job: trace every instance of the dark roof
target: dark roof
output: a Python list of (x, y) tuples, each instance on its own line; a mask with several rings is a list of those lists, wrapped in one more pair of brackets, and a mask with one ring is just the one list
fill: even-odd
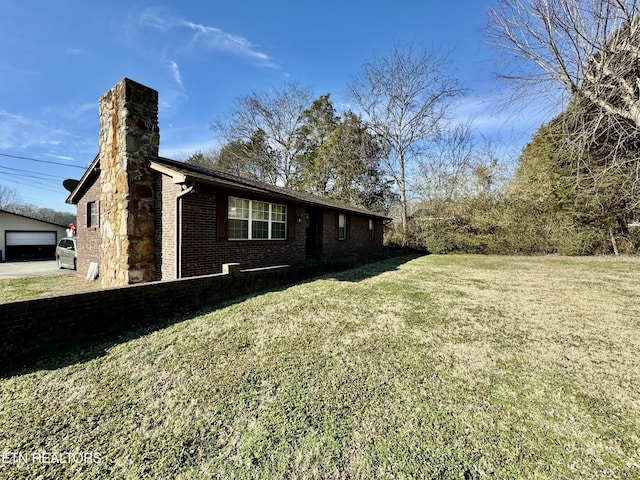
[[(221, 170), (201, 167), (162, 157), (148, 157), (152, 169), (174, 177), (174, 183), (185, 183), (190, 182), (207, 184), (228, 190), (246, 194), (248, 193), (286, 202), (293, 202), (304, 205), (320, 207), (354, 213), (366, 216), (389, 219), (386, 215), (350, 205), (323, 197), (272, 185), (255, 180), (237, 176)], [(86, 190), (98, 179), (99, 167), (99, 156), (96, 156), (73, 191), (66, 200), (67, 203), (75, 204)]]
[(167, 174), (174, 172), (174, 181), (179, 184), (188, 182), (203, 183), (233, 191), (256, 194), (273, 199), (292, 202), (310, 206), (317, 206), (335, 210), (339, 210), (358, 214), (386, 219), (386, 215), (323, 197), (272, 185), (252, 179), (236, 176), (225, 171), (197, 166), (183, 162), (160, 157), (152, 157), (151, 162), (151, 168)]

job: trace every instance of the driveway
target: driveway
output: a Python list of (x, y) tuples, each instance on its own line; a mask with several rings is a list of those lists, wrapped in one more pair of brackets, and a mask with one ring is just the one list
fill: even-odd
[(33, 277), (49, 275), (72, 274), (76, 272), (69, 269), (58, 269), (56, 260), (41, 260), (39, 261), (13, 261), (0, 263), (0, 280), (4, 279), (8, 279), (28, 277)]

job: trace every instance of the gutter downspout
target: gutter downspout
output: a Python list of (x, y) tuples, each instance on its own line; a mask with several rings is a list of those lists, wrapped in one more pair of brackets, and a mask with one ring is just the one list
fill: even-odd
[(194, 185), (187, 187), (185, 183), (183, 186), (184, 190), (179, 193), (176, 197), (176, 271), (175, 269), (176, 279), (181, 279), (182, 244), (182, 198), (195, 190), (194, 189)]

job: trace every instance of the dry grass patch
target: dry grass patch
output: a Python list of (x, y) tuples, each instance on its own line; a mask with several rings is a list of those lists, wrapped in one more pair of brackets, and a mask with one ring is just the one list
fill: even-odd
[(100, 289), (100, 283), (96, 281), (88, 281), (80, 275), (52, 275), (48, 276), (32, 277), (13, 279), (8, 279), (0, 280), (0, 303), (25, 300), (46, 296), (65, 295), (76, 293), (81, 293)]
[(73, 363), (73, 352), (33, 369), (0, 380), (0, 452), (87, 451), (100, 453), (101, 464), (0, 464), (0, 473), (6, 477), (151, 478), (634, 478), (640, 477), (640, 395), (639, 262), (635, 260), (456, 256), (431, 256), (384, 262), (223, 305), (153, 332), (141, 332), (99, 354), (104, 345), (95, 345), (95, 358)]

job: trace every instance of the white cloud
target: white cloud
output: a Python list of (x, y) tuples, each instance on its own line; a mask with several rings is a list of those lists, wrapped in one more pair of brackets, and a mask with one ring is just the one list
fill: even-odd
[(197, 47), (199, 45), (206, 49), (222, 51), (239, 55), (254, 60), (267, 67), (276, 68), (271, 58), (266, 53), (262, 52), (250, 41), (244, 37), (228, 33), (218, 28), (198, 24), (191, 22), (185, 21), (181, 24), (196, 32), (192, 39), (192, 45)]
[(159, 107), (161, 112), (174, 111), (189, 98), (182, 87), (177, 88), (169, 88), (163, 89), (162, 94), (159, 99)]
[(184, 90), (184, 86), (182, 80), (179, 65), (174, 61), (170, 60), (169, 62), (168, 60), (169, 67), (170, 67), (173, 74), (173, 77), (176, 83)]
[(71, 157), (67, 156), (59, 155), (50, 153), (46, 153), (45, 156), (62, 160), (69, 161), (74, 161), (75, 159)]
[(70, 133), (64, 130), (52, 127), (46, 123), (36, 119), (32, 119), (19, 115), (14, 114), (5, 110), (0, 110), (0, 149), (8, 151), (17, 151), (26, 149), (32, 147), (45, 147), (50, 148), (61, 144), (64, 140), (70, 138)]
[(144, 10), (140, 15), (139, 21), (141, 25), (154, 28), (163, 31), (167, 31), (171, 29), (175, 26), (175, 18), (168, 9), (160, 7), (150, 8)]
[(271, 68), (277, 68), (271, 57), (262, 51), (247, 38), (226, 32), (221, 29), (178, 18), (167, 8), (148, 8), (142, 12), (139, 18), (139, 22), (143, 26), (167, 33), (174, 30), (185, 28), (193, 32), (187, 46), (191, 49), (201, 49), (207, 51), (219, 51), (234, 54), (254, 61), (261, 66)]
[(219, 140), (214, 137), (208, 126), (198, 123), (182, 124), (178, 126), (167, 124), (161, 132), (162, 140), (160, 147), (160, 155), (166, 157), (180, 160), (185, 158), (197, 151), (207, 152), (219, 149), (221, 145)]
[(39, 73), (35, 71), (18, 68), (14, 66), (10, 65), (0, 65), (0, 71), (4, 71), (13, 76), (18, 76), (22, 75), (27, 76), (37, 76)]
[[(79, 104), (72, 103), (66, 106), (62, 111), (65, 121), (74, 121), (88, 119), (93, 119), (97, 114), (99, 106), (97, 102), (87, 102)], [(55, 114), (55, 112), (47, 111), (48, 114)], [(60, 109), (56, 112), (60, 115)]]

